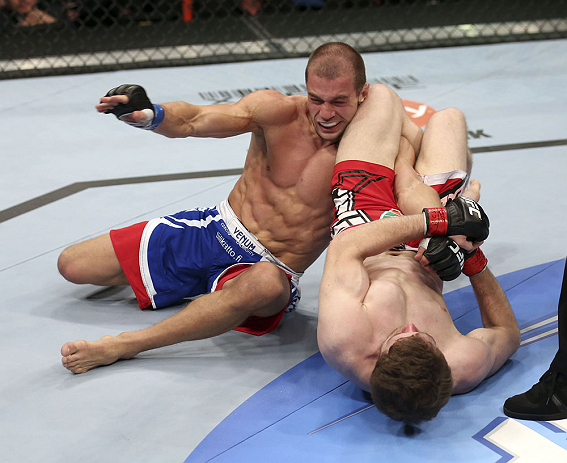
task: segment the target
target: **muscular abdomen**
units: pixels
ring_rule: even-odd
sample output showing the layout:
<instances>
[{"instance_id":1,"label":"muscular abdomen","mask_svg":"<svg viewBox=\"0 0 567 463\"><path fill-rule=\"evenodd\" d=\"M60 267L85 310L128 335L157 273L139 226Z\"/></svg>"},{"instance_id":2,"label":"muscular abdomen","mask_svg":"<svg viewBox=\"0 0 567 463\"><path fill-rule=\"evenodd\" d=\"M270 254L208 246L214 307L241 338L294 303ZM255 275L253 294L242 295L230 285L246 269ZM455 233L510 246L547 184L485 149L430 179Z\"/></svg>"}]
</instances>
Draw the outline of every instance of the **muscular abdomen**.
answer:
<instances>
[{"instance_id":1,"label":"muscular abdomen","mask_svg":"<svg viewBox=\"0 0 567 463\"><path fill-rule=\"evenodd\" d=\"M333 207L330 191L330 169L322 168L320 175L312 176L307 167L299 172L295 169L291 170L284 168L274 172L275 166L268 171L266 163L249 161L244 172L229 197L230 204L243 223L273 255L298 272L303 272L321 253L331 240L329 228L333 218Z\"/></svg>"}]
</instances>

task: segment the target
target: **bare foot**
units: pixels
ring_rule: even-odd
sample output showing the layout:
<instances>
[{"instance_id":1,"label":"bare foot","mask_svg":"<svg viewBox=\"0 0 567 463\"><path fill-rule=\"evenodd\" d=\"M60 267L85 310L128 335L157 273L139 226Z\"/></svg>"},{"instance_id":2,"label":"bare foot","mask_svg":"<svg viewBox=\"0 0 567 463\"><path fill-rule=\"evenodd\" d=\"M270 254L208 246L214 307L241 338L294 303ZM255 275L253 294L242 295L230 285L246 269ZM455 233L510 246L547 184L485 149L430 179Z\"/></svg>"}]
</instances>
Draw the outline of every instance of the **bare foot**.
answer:
<instances>
[{"instance_id":1,"label":"bare foot","mask_svg":"<svg viewBox=\"0 0 567 463\"><path fill-rule=\"evenodd\" d=\"M82 373L96 367L111 364L122 358L129 358L132 356L125 356L116 344L116 338L109 336L104 336L101 340L93 342L81 341L69 342L63 345L61 349L62 359L63 366L75 374Z\"/></svg>"},{"instance_id":2,"label":"bare foot","mask_svg":"<svg viewBox=\"0 0 567 463\"><path fill-rule=\"evenodd\" d=\"M463 195L464 196L474 200L474 201L478 202L480 199L480 191L481 185L479 181L475 179L471 179L468 187L464 190Z\"/></svg>"}]
</instances>

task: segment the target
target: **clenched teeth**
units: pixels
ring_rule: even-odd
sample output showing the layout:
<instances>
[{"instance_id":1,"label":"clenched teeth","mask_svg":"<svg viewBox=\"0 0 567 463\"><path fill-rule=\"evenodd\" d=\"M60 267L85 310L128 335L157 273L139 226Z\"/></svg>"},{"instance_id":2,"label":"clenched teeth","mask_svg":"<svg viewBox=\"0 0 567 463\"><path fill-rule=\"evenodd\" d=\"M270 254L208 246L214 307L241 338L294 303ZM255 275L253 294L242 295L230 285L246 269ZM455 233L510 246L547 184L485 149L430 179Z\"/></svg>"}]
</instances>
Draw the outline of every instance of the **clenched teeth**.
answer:
<instances>
[{"instance_id":1,"label":"clenched teeth","mask_svg":"<svg viewBox=\"0 0 567 463\"><path fill-rule=\"evenodd\" d=\"M337 121L335 122L327 122L329 123L320 122L319 124L325 128L332 128L339 124L339 122Z\"/></svg>"}]
</instances>

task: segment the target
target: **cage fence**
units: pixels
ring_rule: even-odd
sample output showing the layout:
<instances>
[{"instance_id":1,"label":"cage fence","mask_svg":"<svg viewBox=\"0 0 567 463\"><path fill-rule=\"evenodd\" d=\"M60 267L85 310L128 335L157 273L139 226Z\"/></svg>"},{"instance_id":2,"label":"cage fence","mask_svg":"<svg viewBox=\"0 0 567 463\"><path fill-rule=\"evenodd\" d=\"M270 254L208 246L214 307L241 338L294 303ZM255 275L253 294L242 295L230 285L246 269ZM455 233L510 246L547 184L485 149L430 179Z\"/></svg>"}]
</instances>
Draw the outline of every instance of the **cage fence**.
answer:
<instances>
[{"instance_id":1,"label":"cage fence","mask_svg":"<svg viewBox=\"0 0 567 463\"><path fill-rule=\"evenodd\" d=\"M474 45L527 40L561 39L567 37L567 0L255 0L0 0L0 79L153 67L227 62L307 56L318 45L330 41L347 42L361 52L386 51L451 46Z\"/></svg>"}]
</instances>

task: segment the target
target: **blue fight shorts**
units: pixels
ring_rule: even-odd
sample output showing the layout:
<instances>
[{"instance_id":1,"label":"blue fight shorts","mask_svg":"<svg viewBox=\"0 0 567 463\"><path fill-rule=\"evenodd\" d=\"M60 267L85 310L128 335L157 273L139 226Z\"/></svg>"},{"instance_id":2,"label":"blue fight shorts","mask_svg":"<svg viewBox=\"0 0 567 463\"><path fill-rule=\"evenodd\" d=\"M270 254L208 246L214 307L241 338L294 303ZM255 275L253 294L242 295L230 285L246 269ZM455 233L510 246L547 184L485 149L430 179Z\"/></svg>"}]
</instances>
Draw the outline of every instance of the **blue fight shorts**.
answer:
<instances>
[{"instance_id":1,"label":"blue fight shorts","mask_svg":"<svg viewBox=\"0 0 567 463\"><path fill-rule=\"evenodd\" d=\"M288 305L278 314L273 317L250 317L239 330L255 334L261 334L273 330L281 319L284 311L290 312L296 308L300 298L299 278L303 275L295 272L272 255L241 223L226 200L213 208L188 210L121 229L111 231L110 236L117 256L141 308L160 308L179 303L185 299L222 289L223 284L259 261L269 261L279 267L290 279L290 299Z\"/></svg>"}]
</instances>

